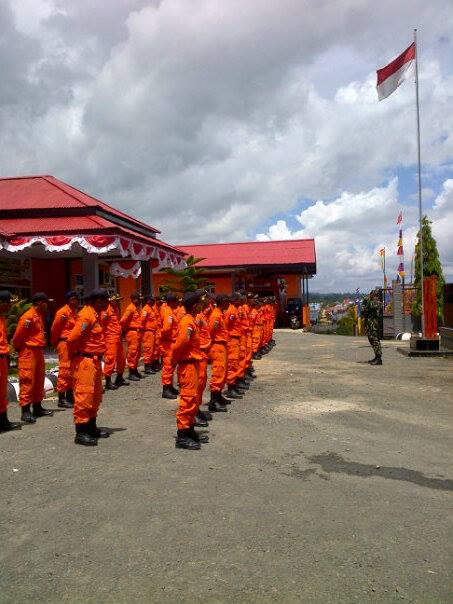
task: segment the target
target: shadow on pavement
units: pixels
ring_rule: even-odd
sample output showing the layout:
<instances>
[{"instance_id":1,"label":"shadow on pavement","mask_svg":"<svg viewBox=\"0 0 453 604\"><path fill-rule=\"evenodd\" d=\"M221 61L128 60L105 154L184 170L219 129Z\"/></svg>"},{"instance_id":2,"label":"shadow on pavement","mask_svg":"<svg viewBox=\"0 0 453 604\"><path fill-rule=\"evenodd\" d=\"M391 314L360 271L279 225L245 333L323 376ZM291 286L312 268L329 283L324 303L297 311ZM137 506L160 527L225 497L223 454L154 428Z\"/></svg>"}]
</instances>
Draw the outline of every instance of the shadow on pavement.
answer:
<instances>
[{"instance_id":1,"label":"shadow on pavement","mask_svg":"<svg viewBox=\"0 0 453 604\"><path fill-rule=\"evenodd\" d=\"M453 480L447 479L431 478L426 476L421 472L400 467L393 467L370 465L346 460L336 453L324 453L306 458L310 461L321 466L323 471L327 473L343 473L360 477L365 478L377 476L387 479L397 480L410 482L420 486L438 490L453 491Z\"/></svg>"}]
</instances>

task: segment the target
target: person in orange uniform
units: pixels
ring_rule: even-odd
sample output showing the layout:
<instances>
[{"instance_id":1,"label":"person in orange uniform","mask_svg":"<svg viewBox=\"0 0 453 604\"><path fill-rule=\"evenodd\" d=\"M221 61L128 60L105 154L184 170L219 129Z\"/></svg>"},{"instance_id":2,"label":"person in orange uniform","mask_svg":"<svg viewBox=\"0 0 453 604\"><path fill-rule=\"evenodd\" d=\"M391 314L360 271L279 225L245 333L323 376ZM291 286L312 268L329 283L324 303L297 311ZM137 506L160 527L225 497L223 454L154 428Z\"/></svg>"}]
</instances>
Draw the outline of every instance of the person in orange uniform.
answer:
<instances>
[{"instance_id":1,"label":"person in orange uniform","mask_svg":"<svg viewBox=\"0 0 453 604\"><path fill-rule=\"evenodd\" d=\"M174 312L178 304L176 296L170 292L165 295L165 302L161 307L160 311L161 321L161 337L160 344L163 363L162 368L162 398L169 399L177 399L178 391L173 385L173 375L175 370L175 366L172 360L172 348L176 339L177 323Z\"/></svg>"},{"instance_id":2,"label":"person in orange uniform","mask_svg":"<svg viewBox=\"0 0 453 604\"><path fill-rule=\"evenodd\" d=\"M32 298L32 307L23 314L20 318L12 340L15 348L18 352L19 380L19 401L21 408L21 419L26 423L35 423L38 417L53 416L53 411L46 409L41 405L44 394L45 368L44 349L46 344L45 329L45 318L50 300L44 292L38 292Z\"/></svg>"},{"instance_id":3,"label":"person in orange uniform","mask_svg":"<svg viewBox=\"0 0 453 604\"><path fill-rule=\"evenodd\" d=\"M201 359L199 363L199 377L197 395L197 399L198 409L195 420L195 426L208 427L208 421L212 420L213 416L210 412L201 409L203 395L207 382L207 376L208 354L211 343L208 322L209 305L205 299L200 302L201 307L195 319L199 332Z\"/></svg>"},{"instance_id":4,"label":"person in orange uniform","mask_svg":"<svg viewBox=\"0 0 453 604\"><path fill-rule=\"evenodd\" d=\"M10 292L3 289L0 293L0 432L4 432L21 429L21 424L17 422L13 422L9 421L7 413L8 405L8 399L7 395L8 383L9 349L9 345L7 336L6 317L11 307L12 298Z\"/></svg>"},{"instance_id":5,"label":"person in orange uniform","mask_svg":"<svg viewBox=\"0 0 453 604\"><path fill-rule=\"evenodd\" d=\"M74 443L89 446L96 446L98 438L106 438L110 436L109 432L97 426L97 416L103 393L102 380L102 359L106 349L104 331L101 322L101 315L108 307L109 299L107 290L99 288L92 291L86 299L86 303L79 313L76 323L67 340L68 349L72 359L74 395L74 405L73 414L76 433Z\"/></svg>"},{"instance_id":6,"label":"person in orange uniform","mask_svg":"<svg viewBox=\"0 0 453 604\"><path fill-rule=\"evenodd\" d=\"M65 294L66 304L57 310L51 328L50 337L52 345L56 348L59 360L58 371L58 375L56 387L58 395L58 407L65 408L69 408L73 407L73 398L72 379L71 362L67 347L67 336L72 330L76 322L79 305L78 293L72 290Z\"/></svg>"},{"instance_id":7,"label":"person in orange uniform","mask_svg":"<svg viewBox=\"0 0 453 604\"><path fill-rule=\"evenodd\" d=\"M155 298L151 295L147 295L145 298L145 303L142 309L141 315L142 321L142 339L145 374L156 374L155 363L156 359L155 355L156 349L155 343L157 330L159 325L159 319L155 303Z\"/></svg>"},{"instance_id":8,"label":"person in orange uniform","mask_svg":"<svg viewBox=\"0 0 453 604\"><path fill-rule=\"evenodd\" d=\"M252 335L252 341L253 359L261 359L262 357L260 352L262 344L263 334L263 321L262 302L258 299L254 299L254 313L253 311L254 318L254 323Z\"/></svg>"},{"instance_id":9,"label":"person in orange uniform","mask_svg":"<svg viewBox=\"0 0 453 604\"><path fill-rule=\"evenodd\" d=\"M248 313L244 305L246 298L244 293L236 292L232 297L232 303L235 307L237 314L236 327L240 333L239 344L239 355L238 368L236 374L236 379L234 383L234 390L240 394L243 394L249 387L251 380L246 374L247 364L247 335L249 328Z\"/></svg>"},{"instance_id":10,"label":"person in orange uniform","mask_svg":"<svg viewBox=\"0 0 453 604\"><path fill-rule=\"evenodd\" d=\"M180 395L178 409L176 413L177 435L175 447L193 450L200 449L200 442L208 442L208 436L197 433L194 428L196 415L198 409L199 364L202 359L200 344L199 331L195 318L199 310L202 297L202 292L189 292L184 295L185 313L179 322L175 340L172 350L172 361L177 364L178 381L180 386Z\"/></svg>"},{"instance_id":11,"label":"person in orange uniform","mask_svg":"<svg viewBox=\"0 0 453 604\"><path fill-rule=\"evenodd\" d=\"M138 365L141 353L142 329L142 320L140 304L141 297L139 293L135 292L130 296L131 302L127 307L121 318L121 326L126 335L127 347L127 362L129 370L128 380L132 381L137 381L143 377L138 370Z\"/></svg>"},{"instance_id":12,"label":"person in orange uniform","mask_svg":"<svg viewBox=\"0 0 453 604\"><path fill-rule=\"evenodd\" d=\"M116 390L121 386L127 386L130 384L123 377L126 362L126 358L122 338L122 330L120 322L120 302L122 298L117 294L110 296L108 306L101 316L104 333L106 348L104 359L104 367L103 371L105 379L105 386L106 390ZM111 381L114 370L116 374L115 382Z\"/></svg>"},{"instance_id":13,"label":"person in orange uniform","mask_svg":"<svg viewBox=\"0 0 453 604\"><path fill-rule=\"evenodd\" d=\"M208 407L209 411L214 412L227 412L226 405L230 403L222 394L222 390L226 382L228 358L227 353L228 332L225 325L224 312L229 306L228 296L220 293L216 298L216 303L213 307L209 315L208 323L211 340L211 346L209 352L209 359L211 363L211 377L210 384L211 398Z\"/></svg>"},{"instance_id":14,"label":"person in orange uniform","mask_svg":"<svg viewBox=\"0 0 453 604\"><path fill-rule=\"evenodd\" d=\"M224 313L224 322L228 333L227 350L227 373L226 382L228 387L225 396L232 399L242 399L242 395L236 387L236 383L239 378L239 368L240 346L241 330L238 310L235 304L238 299L238 295L234 293L230 298L229 305Z\"/></svg>"}]
</instances>

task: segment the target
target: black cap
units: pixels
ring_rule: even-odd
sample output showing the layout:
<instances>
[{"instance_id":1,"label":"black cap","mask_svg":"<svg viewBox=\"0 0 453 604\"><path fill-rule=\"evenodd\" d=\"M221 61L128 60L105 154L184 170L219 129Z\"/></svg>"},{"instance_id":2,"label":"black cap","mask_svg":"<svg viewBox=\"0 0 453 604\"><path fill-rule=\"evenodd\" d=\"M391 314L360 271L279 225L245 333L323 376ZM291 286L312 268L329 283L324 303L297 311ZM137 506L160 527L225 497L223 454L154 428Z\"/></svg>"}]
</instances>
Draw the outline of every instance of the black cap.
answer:
<instances>
[{"instance_id":1,"label":"black cap","mask_svg":"<svg viewBox=\"0 0 453 604\"><path fill-rule=\"evenodd\" d=\"M196 290L198 291L190 292L186 292L183 297L183 303L186 308L191 308L195 305L199 303L202 299L204 295L204 291Z\"/></svg>"},{"instance_id":2,"label":"black cap","mask_svg":"<svg viewBox=\"0 0 453 604\"><path fill-rule=\"evenodd\" d=\"M139 300L142 299L142 295L141 294L137 292L133 292L130 296L130 298L135 300L135 299Z\"/></svg>"},{"instance_id":3,"label":"black cap","mask_svg":"<svg viewBox=\"0 0 453 604\"><path fill-rule=\"evenodd\" d=\"M177 297L174 293L170 292L167 292L164 297L164 299L168 302L175 302L179 299Z\"/></svg>"},{"instance_id":4,"label":"black cap","mask_svg":"<svg viewBox=\"0 0 453 604\"><path fill-rule=\"evenodd\" d=\"M103 299L107 300L109 299L109 295L107 290L103 288L94 288L86 297L87 300L94 300Z\"/></svg>"},{"instance_id":5,"label":"black cap","mask_svg":"<svg viewBox=\"0 0 453 604\"><path fill-rule=\"evenodd\" d=\"M149 294L147 296L146 294L144 298L146 302L153 302L155 301L155 297L153 295Z\"/></svg>"},{"instance_id":6,"label":"black cap","mask_svg":"<svg viewBox=\"0 0 453 604\"><path fill-rule=\"evenodd\" d=\"M224 301L229 299L229 296L226 294L218 294L215 299L217 304L219 304Z\"/></svg>"},{"instance_id":7,"label":"black cap","mask_svg":"<svg viewBox=\"0 0 453 604\"><path fill-rule=\"evenodd\" d=\"M0 293L0 302L11 302L11 300L12 296L10 292L6 290L1 290Z\"/></svg>"},{"instance_id":8,"label":"black cap","mask_svg":"<svg viewBox=\"0 0 453 604\"><path fill-rule=\"evenodd\" d=\"M48 297L46 293L42 292L38 292L33 295L31 299L32 303L41 302L53 302L53 300Z\"/></svg>"},{"instance_id":9,"label":"black cap","mask_svg":"<svg viewBox=\"0 0 453 604\"><path fill-rule=\"evenodd\" d=\"M65 299L68 300L75 297L76 298L78 298L78 292L74 290L69 290L65 295Z\"/></svg>"}]
</instances>

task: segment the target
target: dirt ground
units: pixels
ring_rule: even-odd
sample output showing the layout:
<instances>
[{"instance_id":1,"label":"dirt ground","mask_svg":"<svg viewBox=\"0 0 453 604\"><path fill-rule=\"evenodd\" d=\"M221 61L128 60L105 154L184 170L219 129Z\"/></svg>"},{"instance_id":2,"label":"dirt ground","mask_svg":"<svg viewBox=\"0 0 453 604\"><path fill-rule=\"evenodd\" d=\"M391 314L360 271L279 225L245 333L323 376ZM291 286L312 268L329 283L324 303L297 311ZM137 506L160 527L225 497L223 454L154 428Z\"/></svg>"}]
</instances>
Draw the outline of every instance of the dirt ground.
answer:
<instances>
[{"instance_id":1,"label":"dirt ground","mask_svg":"<svg viewBox=\"0 0 453 604\"><path fill-rule=\"evenodd\" d=\"M1 485L0 490L0 603L40 602L127 603L141 602L282 603L416 602L451 603L451 520L453 483L452 448L453 361L449 359L414 359L401 356L393 342L384 343L384 366L371 368L366 362L371 352L364 339L306 334L282 330L276 333L277 348L256 364L258 378L245 398L232 404L229 413L216 416L209 427L210 443L195 452L174 449L174 403L160 398L159 375L106 395L98 422L115 432L92 449L74 445L70 411L63 410L17 432L0 434ZM9 416L18 420L19 409L13 405Z\"/></svg>"}]
</instances>

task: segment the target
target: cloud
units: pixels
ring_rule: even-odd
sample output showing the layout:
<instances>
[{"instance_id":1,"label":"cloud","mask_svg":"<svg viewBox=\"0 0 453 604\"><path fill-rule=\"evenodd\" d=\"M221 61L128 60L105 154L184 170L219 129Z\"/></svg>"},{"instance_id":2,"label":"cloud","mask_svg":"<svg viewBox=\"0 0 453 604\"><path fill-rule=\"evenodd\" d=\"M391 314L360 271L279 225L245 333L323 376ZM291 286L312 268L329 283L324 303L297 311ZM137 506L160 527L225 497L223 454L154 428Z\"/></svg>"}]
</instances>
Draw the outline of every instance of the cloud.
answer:
<instances>
[{"instance_id":1,"label":"cloud","mask_svg":"<svg viewBox=\"0 0 453 604\"><path fill-rule=\"evenodd\" d=\"M450 0L383 2L347 0L314 3L307 0L280 0L276 2L245 2L241 0L11 0L0 10L5 42L1 59L6 82L0 102L0 163L4 174L51 173L162 229L164 239L177 243L248 239L274 215L291 212L300 200L317 200L302 217L306 232L324 216L321 238L332 232L349 247L349 224L340 211L349 213L363 234L363 243L341 255L350 276L369 274L354 259L364 247L370 227L365 213L355 213L354 203L369 207L383 226L387 212L393 211L396 184L391 180L398 166L411 166L416 158L413 87L408 81L392 98L377 104L374 84L376 67L384 65L408 44L407 9L416 14L421 26L423 59L421 67L423 161L427 170L437 170L453 161L453 80L450 62L453 15ZM274 229L288 236L282 224ZM323 216L327 205L333 215ZM329 244L319 239L318 249Z\"/></svg>"}]
</instances>

